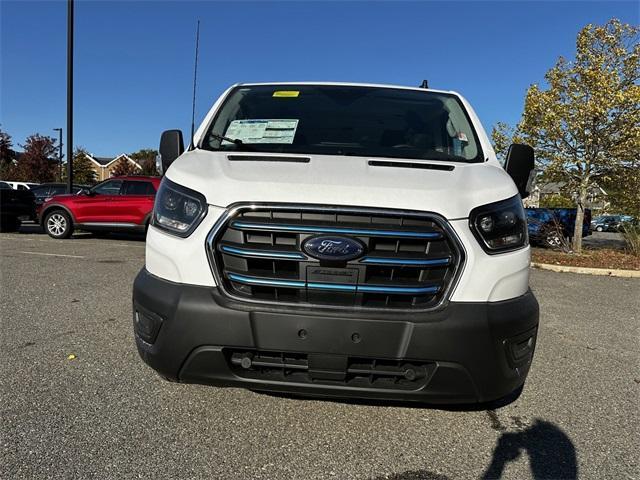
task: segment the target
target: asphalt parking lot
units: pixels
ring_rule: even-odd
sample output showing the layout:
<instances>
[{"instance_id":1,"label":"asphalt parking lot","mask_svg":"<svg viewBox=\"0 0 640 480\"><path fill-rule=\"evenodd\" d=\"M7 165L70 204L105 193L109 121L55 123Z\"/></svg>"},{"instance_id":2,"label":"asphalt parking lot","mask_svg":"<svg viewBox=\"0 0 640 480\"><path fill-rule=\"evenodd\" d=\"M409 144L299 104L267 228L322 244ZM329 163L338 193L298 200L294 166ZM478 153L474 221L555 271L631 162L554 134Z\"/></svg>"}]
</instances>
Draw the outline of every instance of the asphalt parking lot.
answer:
<instances>
[{"instance_id":1,"label":"asphalt parking lot","mask_svg":"<svg viewBox=\"0 0 640 480\"><path fill-rule=\"evenodd\" d=\"M144 263L144 240L127 237L101 239L88 235L58 242L30 228L20 233L0 234L0 295L2 364L0 402L1 441L0 478L124 478L361 479L580 478L640 478L640 279L613 278L533 271L531 283L541 305L541 326L536 357L523 395L515 402L494 412L302 399L266 395L243 390L172 384L159 379L138 357L132 337L130 303L132 279Z\"/></svg>"},{"instance_id":2,"label":"asphalt parking lot","mask_svg":"<svg viewBox=\"0 0 640 480\"><path fill-rule=\"evenodd\" d=\"M588 236L583 238L583 246L586 248L608 248L622 250L625 248L625 242L621 233L615 232L598 232L594 231Z\"/></svg>"}]
</instances>

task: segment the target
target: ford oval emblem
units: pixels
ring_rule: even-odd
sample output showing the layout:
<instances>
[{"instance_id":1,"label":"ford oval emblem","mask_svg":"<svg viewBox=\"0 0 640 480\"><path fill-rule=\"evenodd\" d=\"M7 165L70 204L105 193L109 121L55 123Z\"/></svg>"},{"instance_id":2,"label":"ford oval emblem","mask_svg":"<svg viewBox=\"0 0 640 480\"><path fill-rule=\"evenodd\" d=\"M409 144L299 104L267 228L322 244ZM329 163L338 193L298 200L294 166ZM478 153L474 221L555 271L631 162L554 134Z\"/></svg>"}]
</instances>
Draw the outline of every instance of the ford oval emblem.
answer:
<instances>
[{"instance_id":1,"label":"ford oval emblem","mask_svg":"<svg viewBox=\"0 0 640 480\"><path fill-rule=\"evenodd\" d=\"M310 238L303 243L303 250L310 256L320 260L335 261L348 261L359 257L364 253L365 247L359 240L352 238L337 236L318 236Z\"/></svg>"}]
</instances>

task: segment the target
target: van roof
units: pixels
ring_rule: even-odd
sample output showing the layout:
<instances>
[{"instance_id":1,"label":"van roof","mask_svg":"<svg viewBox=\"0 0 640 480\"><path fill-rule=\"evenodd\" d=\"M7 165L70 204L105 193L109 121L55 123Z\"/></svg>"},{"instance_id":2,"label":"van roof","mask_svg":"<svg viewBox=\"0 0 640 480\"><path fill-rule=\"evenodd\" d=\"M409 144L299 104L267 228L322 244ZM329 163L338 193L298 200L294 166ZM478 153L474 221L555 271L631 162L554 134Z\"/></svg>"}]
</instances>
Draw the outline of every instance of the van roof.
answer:
<instances>
[{"instance_id":1,"label":"van roof","mask_svg":"<svg viewBox=\"0 0 640 480\"><path fill-rule=\"evenodd\" d=\"M397 85L383 84L359 83L345 82L313 82L306 81L302 82L275 82L253 83L239 83L234 86L271 86L294 85L332 86L344 86L367 87L372 87L394 89L398 89L418 91L424 91L459 95L457 92L444 90L434 89L429 88L425 89L418 86L414 87Z\"/></svg>"}]
</instances>

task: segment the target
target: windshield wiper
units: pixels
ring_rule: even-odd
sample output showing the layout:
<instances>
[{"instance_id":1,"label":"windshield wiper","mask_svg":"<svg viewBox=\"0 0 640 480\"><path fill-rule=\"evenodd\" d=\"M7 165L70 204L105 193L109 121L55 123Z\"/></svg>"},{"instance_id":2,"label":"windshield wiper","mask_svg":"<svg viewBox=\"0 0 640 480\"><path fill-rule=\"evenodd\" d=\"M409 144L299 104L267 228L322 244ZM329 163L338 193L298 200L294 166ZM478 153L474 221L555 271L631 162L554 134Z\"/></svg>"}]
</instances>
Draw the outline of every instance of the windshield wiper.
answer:
<instances>
[{"instance_id":1,"label":"windshield wiper","mask_svg":"<svg viewBox=\"0 0 640 480\"><path fill-rule=\"evenodd\" d=\"M210 137L211 136L221 141L226 141L230 143L232 143L239 147L243 147L247 149L251 150L252 148L239 139L234 139L229 137L214 133L210 133Z\"/></svg>"}]
</instances>

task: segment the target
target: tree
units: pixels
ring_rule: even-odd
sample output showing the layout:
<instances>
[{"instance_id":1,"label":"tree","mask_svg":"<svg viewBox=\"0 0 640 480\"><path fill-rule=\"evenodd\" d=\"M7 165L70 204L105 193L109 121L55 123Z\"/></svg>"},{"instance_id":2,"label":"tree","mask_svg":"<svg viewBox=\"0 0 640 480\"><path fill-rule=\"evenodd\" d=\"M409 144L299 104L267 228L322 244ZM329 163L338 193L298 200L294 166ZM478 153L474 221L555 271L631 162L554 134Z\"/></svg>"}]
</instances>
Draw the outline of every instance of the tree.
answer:
<instances>
[{"instance_id":1,"label":"tree","mask_svg":"<svg viewBox=\"0 0 640 480\"><path fill-rule=\"evenodd\" d=\"M111 172L111 176L118 176L135 175L139 174L139 168L127 158L123 156L116 163L114 167Z\"/></svg>"},{"instance_id":2,"label":"tree","mask_svg":"<svg viewBox=\"0 0 640 480\"><path fill-rule=\"evenodd\" d=\"M12 149L12 137L6 132L0 129L0 179L12 180L13 178L15 166L14 165L14 153Z\"/></svg>"},{"instance_id":3,"label":"tree","mask_svg":"<svg viewBox=\"0 0 640 480\"><path fill-rule=\"evenodd\" d=\"M504 165L509 147L512 143L518 143L517 134L516 129L503 122L499 122L494 125L491 133L492 145L499 161Z\"/></svg>"},{"instance_id":4,"label":"tree","mask_svg":"<svg viewBox=\"0 0 640 480\"><path fill-rule=\"evenodd\" d=\"M155 176L159 174L156 167L156 157L159 153L155 150L151 149L142 149L138 151L130 154L129 157L140 165L141 165L141 169L140 174L143 175Z\"/></svg>"},{"instance_id":5,"label":"tree","mask_svg":"<svg viewBox=\"0 0 640 480\"><path fill-rule=\"evenodd\" d=\"M630 162L617 172L611 176L611 178L604 183L604 188L607 192L612 212L625 214L640 218L640 159L634 162Z\"/></svg>"},{"instance_id":6,"label":"tree","mask_svg":"<svg viewBox=\"0 0 640 480\"><path fill-rule=\"evenodd\" d=\"M74 184L89 185L94 185L97 181L97 174L90 159L89 160L87 151L82 147L76 147L73 156L73 180ZM66 167L63 171L63 180L66 181L67 173Z\"/></svg>"},{"instance_id":7,"label":"tree","mask_svg":"<svg viewBox=\"0 0 640 480\"><path fill-rule=\"evenodd\" d=\"M56 148L54 139L50 137L35 134L28 137L24 145L22 145L24 152L16 166L15 173L15 179L21 181L48 182L54 180L55 176L55 169L57 162L55 159Z\"/></svg>"},{"instance_id":8,"label":"tree","mask_svg":"<svg viewBox=\"0 0 640 480\"><path fill-rule=\"evenodd\" d=\"M550 195L546 195L540 199L540 208L569 208L573 207L575 203L569 198L559 193L555 193Z\"/></svg>"},{"instance_id":9,"label":"tree","mask_svg":"<svg viewBox=\"0 0 640 480\"><path fill-rule=\"evenodd\" d=\"M587 25L578 33L575 60L570 62L561 57L545 76L548 86L546 90L534 84L527 91L522 119L515 132L536 149L537 158L547 180L564 183L577 208L573 245L574 252L580 253L582 249L582 237L581 232L588 192L596 184L604 185L622 176L631 180L624 188L623 196L631 196L640 189L637 176L629 177L624 173L632 170L640 148L640 88L638 84L640 59L639 28L613 19L601 26Z\"/></svg>"}]
</instances>

